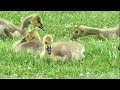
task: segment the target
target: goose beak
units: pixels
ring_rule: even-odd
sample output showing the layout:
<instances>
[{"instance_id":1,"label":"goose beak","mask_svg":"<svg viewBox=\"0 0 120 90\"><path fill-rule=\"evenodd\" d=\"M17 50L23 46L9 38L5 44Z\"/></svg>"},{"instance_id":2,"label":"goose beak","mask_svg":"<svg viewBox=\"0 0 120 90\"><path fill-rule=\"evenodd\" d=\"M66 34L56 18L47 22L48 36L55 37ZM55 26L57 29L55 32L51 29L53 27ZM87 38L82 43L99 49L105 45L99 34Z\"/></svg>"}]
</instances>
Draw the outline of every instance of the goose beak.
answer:
<instances>
[{"instance_id":1,"label":"goose beak","mask_svg":"<svg viewBox=\"0 0 120 90\"><path fill-rule=\"evenodd\" d=\"M45 31L44 27L43 26L43 25L37 27L39 28L43 31Z\"/></svg>"},{"instance_id":2,"label":"goose beak","mask_svg":"<svg viewBox=\"0 0 120 90\"><path fill-rule=\"evenodd\" d=\"M26 38L25 38L20 41L22 42L26 42Z\"/></svg>"},{"instance_id":3,"label":"goose beak","mask_svg":"<svg viewBox=\"0 0 120 90\"><path fill-rule=\"evenodd\" d=\"M48 54L50 55L51 53L51 47L47 47Z\"/></svg>"},{"instance_id":4,"label":"goose beak","mask_svg":"<svg viewBox=\"0 0 120 90\"><path fill-rule=\"evenodd\" d=\"M72 42L74 39L78 39L77 38L74 34L71 38Z\"/></svg>"}]
</instances>

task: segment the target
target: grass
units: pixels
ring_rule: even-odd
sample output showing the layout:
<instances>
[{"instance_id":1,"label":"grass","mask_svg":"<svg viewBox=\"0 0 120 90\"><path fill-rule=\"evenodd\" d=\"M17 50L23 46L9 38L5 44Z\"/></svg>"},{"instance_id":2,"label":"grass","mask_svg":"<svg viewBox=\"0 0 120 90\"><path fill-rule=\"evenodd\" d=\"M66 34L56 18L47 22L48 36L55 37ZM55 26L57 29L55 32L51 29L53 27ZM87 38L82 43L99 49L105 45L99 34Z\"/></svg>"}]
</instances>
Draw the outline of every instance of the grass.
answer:
<instances>
[{"instance_id":1,"label":"grass","mask_svg":"<svg viewBox=\"0 0 120 90\"><path fill-rule=\"evenodd\" d=\"M99 40L95 37L91 36L87 37L83 37L78 40L78 42L80 42L84 44L86 49L85 54L85 58L81 61L74 61L74 60L66 64L62 62L55 63L51 62L48 58L41 59L36 55L34 54L16 53L11 49L13 43L18 40L22 38L20 37L16 38L12 40L10 40L6 39L5 41L1 40L0 41L0 78L78 78L76 79L83 78L120 78L120 52L116 49L120 41L117 39L103 41ZM66 41L70 40L71 36L72 36L74 27L81 24L84 25L96 27L110 27L114 26L119 23L119 12L113 11L84 11L79 12L77 11L41 11L37 12L33 11L29 12L23 11L10 12L5 11L1 11L0 13L0 17L6 19L15 24L18 26L20 26L23 19L29 15L38 13L43 19L45 28L47 32L46 33L41 31L39 31L41 38L47 33L49 33L53 35L54 39L54 41L64 40Z\"/></svg>"}]
</instances>

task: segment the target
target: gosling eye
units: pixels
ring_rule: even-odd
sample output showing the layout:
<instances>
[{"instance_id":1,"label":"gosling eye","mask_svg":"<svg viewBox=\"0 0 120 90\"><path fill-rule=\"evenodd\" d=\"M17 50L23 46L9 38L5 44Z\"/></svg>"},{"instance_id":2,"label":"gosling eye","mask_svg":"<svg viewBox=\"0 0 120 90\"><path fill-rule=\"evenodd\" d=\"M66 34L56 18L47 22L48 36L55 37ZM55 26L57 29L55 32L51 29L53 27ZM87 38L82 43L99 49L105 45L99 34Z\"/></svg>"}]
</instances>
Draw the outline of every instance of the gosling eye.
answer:
<instances>
[{"instance_id":1,"label":"gosling eye","mask_svg":"<svg viewBox=\"0 0 120 90\"><path fill-rule=\"evenodd\" d=\"M75 31L75 33L78 33L78 31Z\"/></svg>"},{"instance_id":2,"label":"gosling eye","mask_svg":"<svg viewBox=\"0 0 120 90\"><path fill-rule=\"evenodd\" d=\"M39 23L40 23L40 20L36 21Z\"/></svg>"},{"instance_id":3,"label":"gosling eye","mask_svg":"<svg viewBox=\"0 0 120 90\"><path fill-rule=\"evenodd\" d=\"M44 43L47 44L47 42Z\"/></svg>"}]
</instances>

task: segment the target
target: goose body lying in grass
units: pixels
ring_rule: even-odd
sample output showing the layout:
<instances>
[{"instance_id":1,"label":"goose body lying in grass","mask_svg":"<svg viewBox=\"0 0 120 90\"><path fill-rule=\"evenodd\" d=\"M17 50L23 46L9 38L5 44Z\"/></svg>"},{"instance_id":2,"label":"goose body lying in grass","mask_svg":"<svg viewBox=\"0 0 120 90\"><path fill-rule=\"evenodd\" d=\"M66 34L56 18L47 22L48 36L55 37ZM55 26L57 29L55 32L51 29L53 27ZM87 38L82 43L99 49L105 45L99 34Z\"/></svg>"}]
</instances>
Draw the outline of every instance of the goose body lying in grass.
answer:
<instances>
[{"instance_id":1,"label":"goose body lying in grass","mask_svg":"<svg viewBox=\"0 0 120 90\"><path fill-rule=\"evenodd\" d=\"M28 33L25 37L25 38L20 41L18 41L13 44L13 48L16 52L20 51L30 53L35 53L39 55L40 55L40 53L44 50L44 46L43 48L44 44L42 42L38 33L34 31L30 31L32 32L28 32Z\"/></svg>"},{"instance_id":2,"label":"goose body lying in grass","mask_svg":"<svg viewBox=\"0 0 120 90\"><path fill-rule=\"evenodd\" d=\"M6 37L12 38L11 37L22 35L25 36L28 31L29 33L29 25L31 24L43 30L44 31L42 19L37 15L33 15L26 17L23 21L21 25L21 27L18 27L12 23L4 19L0 19L0 33Z\"/></svg>"},{"instance_id":3,"label":"goose body lying in grass","mask_svg":"<svg viewBox=\"0 0 120 90\"><path fill-rule=\"evenodd\" d=\"M53 43L53 39L51 35L46 35L43 40L43 41L45 45L45 49L44 47L45 51L44 49L45 53L45 55L50 55L51 59L56 62L57 61L59 60L68 61L71 59L74 59L79 60L83 58L84 56L85 47L79 43L73 42L64 42L60 41L62 42L57 42Z\"/></svg>"},{"instance_id":4,"label":"goose body lying in grass","mask_svg":"<svg viewBox=\"0 0 120 90\"><path fill-rule=\"evenodd\" d=\"M83 36L96 35L100 38L99 39L105 40L107 38L108 39L109 38L120 37L120 25L116 25L115 27L104 29L90 27L84 26L83 27L82 25L77 27L76 26L75 31L71 39L73 40Z\"/></svg>"}]
</instances>

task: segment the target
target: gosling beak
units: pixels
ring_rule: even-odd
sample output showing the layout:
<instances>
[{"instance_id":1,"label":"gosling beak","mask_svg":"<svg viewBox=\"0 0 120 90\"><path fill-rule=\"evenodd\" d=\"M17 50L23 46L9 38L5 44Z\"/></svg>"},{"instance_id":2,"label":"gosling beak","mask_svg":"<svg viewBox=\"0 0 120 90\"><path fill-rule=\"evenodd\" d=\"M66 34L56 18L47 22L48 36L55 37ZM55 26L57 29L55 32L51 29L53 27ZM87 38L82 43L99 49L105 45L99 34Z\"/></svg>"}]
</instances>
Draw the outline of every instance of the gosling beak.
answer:
<instances>
[{"instance_id":1,"label":"gosling beak","mask_svg":"<svg viewBox=\"0 0 120 90\"><path fill-rule=\"evenodd\" d=\"M21 40L21 44L23 42L26 42L26 38L25 38Z\"/></svg>"},{"instance_id":2,"label":"gosling beak","mask_svg":"<svg viewBox=\"0 0 120 90\"><path fill-rule=\"evenodd\" d=\"M37 27L39 28L43 31L45 31L44 27L43 26L43 25Z\"/></svg>"},{"instance_id":3,"label":"gosling beak","mask_svg":"<svg viewBox=\"0 0 120 90\"><path fill-rule=\"evenodd\" d=\"M47 47L48 54L50 55L51 53L51 47Z\"/></svg>"},{"instance_id":4,"label":"gosling beak","mask_svg":"<svg viewBox=\"0 0 120 90\"><path fill-rule=\"evenodd\" d=\"M72 42L74 39L78 39L77 38L74 34L71 38Z\"/></svg>"}]
</instances>

